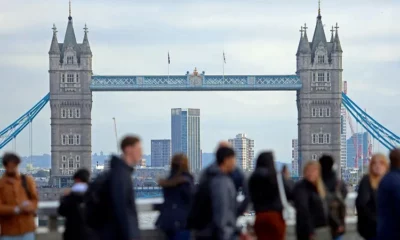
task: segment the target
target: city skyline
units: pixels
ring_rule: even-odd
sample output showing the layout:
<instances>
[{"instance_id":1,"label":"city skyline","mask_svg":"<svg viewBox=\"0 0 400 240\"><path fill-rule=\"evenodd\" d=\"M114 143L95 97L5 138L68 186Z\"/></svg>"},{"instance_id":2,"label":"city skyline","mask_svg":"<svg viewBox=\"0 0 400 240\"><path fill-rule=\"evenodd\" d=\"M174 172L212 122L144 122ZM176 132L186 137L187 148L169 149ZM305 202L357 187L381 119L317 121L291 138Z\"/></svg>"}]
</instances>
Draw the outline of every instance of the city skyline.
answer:
<instances>
[{"instance_id":1,"label":"city skyline","mask_svg":"<svg viewBox=\"0 0 400 240\"><path fill-rule=\"evenodd\" d=\"M271 148L277 153L277 159L289 161L290 157L287 145L296 134L296 111L293 103L295 96L291 93L264 92L260 93L173 93L161 93L163 97L172 103L151 102L150 99L160 99L159 93L142 93L138 94L116 93L107 96L103 93L94 93L95 104L93 106L93 152L102 149L112 152L115 147L111 117L116 116L118 120L119 136L131 132L138 133L147 142L155 136L167 136L166 119L160 116L165 106L177 105L183 99L189 99L186 105L201 108L203 113L202 144L204 152L212 152L217 142L230 137L240 129L252 135L260 146L256 151L266 148ZM398 107L396 99L399 94L391 90L390 74L398 63L398 47L394 46L390 51L369 50L368 44L374 39L377 41L397 28L390 24L384 24L388 30L379 29L378 25L396 10L387 10L385 3L375 12L369 3L359 7L374 14L369 14L371 21L379 19L376 24L371 27L374 38L364 37L372 31L365 31L361 39L360 32L350 30L361 23L357 20L346 21L345 13L349 15L350 7L339 14L332 3L322 3L322 12L324 23L328 26L337 21L341 24L341 40L345 50L345 64L344 79L351 79L349 95L356 97L361 106L367 106L368 112L377 117L397 133L399 129L391 119L396 119L381 109L383 103L392 104L392 108ZM54 10L42 18L38 18L33 22L27 21L23 24L35 27L27 31L18 32L20 21L6 21L12 23L0 32L5 36L25 36L11 38L19 40L7 45L5 37L0 40L11 48L5 51L0 69L9 82L0 92L4 96L12 102L11 107L2 105L2 112L10 112L0 119L0 126L6 126L24 112L48 90L47 65L47 53L51 37L51 23L55 21L59 31L59 40L64 35L67 19L67 4L55 4ZM220 73L220 63L207 63L209 59L222 57L221 43L227 44L230 49L226 50L227 58L226 72L243 73L253 72L258 73L295 72L294 55L298 43L297 26L306 21L309 26L314 26L316 14L316 3L311 1L297 10L298 16L285 17L272 14L272 19L285 22L280 29L274 31L274 36L257 35L258 43L266 47L264 52L256 53L243 42L238 43L231 39L221 41L218 37L213 38L213 47L204 53L196 52L196 61L187 62L188 57L193 56L192 49L197 44L203 47L208 45L201 39L190 41L180 49L176 47L171 53L171 72L183 74L197 66L200 71ZM136 63L133 71L130 64L119 66L110 63L118 54L107 51L102 45L106 41L123 41L119 38L113 39L106 35L118 35L118 31L91 19L96 17L97 12L90 16L84 13L86 4L73 3L74 24L78 39L82 39L84 22L88 23L90 40L94 53L94 72L141 73L165 73L166 63L166 52L159 47L149 55L157 64L147 66L134 56L137 49L123 44L133 54L121 55L129 62ZM176 34L210 28L216 32L221 31L223 24L241 29L248 27L272 27L271 21L262 22L257 8L265 5L241 5L234 2L232 12L224 13L226 17L233 16L238 7L245 7L255 12L259 23L243 21L242 25L228 23L218 18L201 25L186 27ZM34 153L48 153L50 144L49 107L34 120ZM23 155L27 155L27 130L17 140L17 148ZM374 97L374 102L368 101L369 96L362 96L366 92L371 92L375 89L385 100ZM268 54L276 40L286 40L277 49L273 57ZM18 96L9 95L11 85L18 89L20 94L24 95L24 101L20 101ZM18 50L24 38L34 42L28 49L23 47ZM114 110L116 102L132 107L122 111ZM20 5L13 3L6 6L5 20L10 18L7 12ZM285 12L290 11L284 3L272 6ZM15 87L14 82L33 90L27 94L24 89ZM150 5L140 4L139 8L154 10ZM135 102L135 98L146 103L142 108ZM91 1L93 8L103 8L105 4L100 6ZM244 117L237 116L236 110L243 111ZM144 38L135 38L133 44L149 36L145 34ZM149 144L145 143L145 153L150 151ZM266 124L275 126L273 130L265 128ZM207 16L215 16L216 12L206 12ZM184 4L183 8L190 9L193 5ZM214 4L206 1L201 7ZM114 45L116 53L121 53L119 48ZM233 51L235 44L242 47ZM146 56L145 52L139 52L139 56ZM35 8L45 7L38 3ZM25 13L24 8L16 14ZM31 12L25 12L33 19ZM384 47L391 47L390 41ZM12 67L19 70L11 72ZM142 114L129 113L125 113L130 111ZM392 8L399 7L393 3ZM237 36L239 40L248 41ZM245 60L246 64L238 64ZM363 69L361 77L359 69ZM5 149L11 149L11 144ZM262 62L263 67L257 65ZM109 100L116 98L115 102ZM164 47L168 47L168 41Z\"/></svg>"}]
</instances>

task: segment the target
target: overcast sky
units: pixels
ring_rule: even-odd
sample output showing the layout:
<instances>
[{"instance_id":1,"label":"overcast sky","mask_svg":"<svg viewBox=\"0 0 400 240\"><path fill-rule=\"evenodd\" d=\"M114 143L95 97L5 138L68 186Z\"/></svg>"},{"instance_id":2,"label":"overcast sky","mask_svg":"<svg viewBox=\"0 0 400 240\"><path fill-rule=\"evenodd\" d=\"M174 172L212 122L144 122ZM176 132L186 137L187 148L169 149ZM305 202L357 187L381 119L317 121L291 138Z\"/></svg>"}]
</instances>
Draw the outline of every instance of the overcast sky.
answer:
<instances>
[{"instance_id":1,"label":"overcast sky","mask_svg":"<svg viewBox=\"0 0 400 240\"><path fill-rule=\"evenodd\" d=\"M93 54L93 68L95 74L111 74L138 75L167 74L167 51L171 56L170 74L184 74L196 67L207 74L222 74L222 51L225 50L227 63L225 67L225 74L294 74L296 70L295 56L300 34L300 26L307 22L309 27L308 36L312 39L317 13L317 0L254 1L218 0L182 0L126 1L74 0L71 5L77 42L82 42L84 23L89 26L89 39ZM104 151L108 153L116 150L112 117L117 118L118 134L135 133L140 134L144 140L146 153L150 153L150 139L170 139L170 109L177 107L201 108L201 147L205 153L213 151L217 141L233 137L238 133L247 133L248 137L254 139L256 151L264 149L274 149L279 161L289 161L291 156L291 139L297 137L297 112L294 92L188 92L165 93L155 92L93 93L92 125L92 148L94 152ZM339 23L339 34L343 49L344 80L348 80L349 96L379 121L396 133L400 133L399 69L400 65L400 5L399 1L346 0L322 1L322 20L329 40L330 26ZM30 108L49 91L48 54L52 36L52 23L57 25L59 43L63 40L67 24L68 10L68 0L53 0L0 0L0 74L1 78L0 129L5 127ZM34 120L34 154L50 153L50 109L48 105ZM29 133L27 129L17 139L17 150L22 156L29 153ZM10 143L5 149L13 148Z\"/></svg>"}]
</instances>

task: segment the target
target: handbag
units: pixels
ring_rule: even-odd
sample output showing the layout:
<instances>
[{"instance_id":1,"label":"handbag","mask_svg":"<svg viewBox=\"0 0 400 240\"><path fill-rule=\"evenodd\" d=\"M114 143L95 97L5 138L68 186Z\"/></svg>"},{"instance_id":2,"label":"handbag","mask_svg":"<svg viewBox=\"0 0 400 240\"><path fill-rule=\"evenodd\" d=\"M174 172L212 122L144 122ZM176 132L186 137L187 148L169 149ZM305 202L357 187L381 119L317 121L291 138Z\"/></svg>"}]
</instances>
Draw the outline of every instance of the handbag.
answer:
<instances>
[{"instance_id":1,"label":"handbag","mask_svg":"<svg viewBox=\"0 0 400 240\"><path fill-rule=\"evenodd\" d=\"M283 208L282 215L284 220L286 221L290 219L290 208L289 204L287 200L286 194L283 182L283 175L282 177L281 173L277 173L277 180L279 192L281 202L283 206Z\"/></svg>"}]
</instances>

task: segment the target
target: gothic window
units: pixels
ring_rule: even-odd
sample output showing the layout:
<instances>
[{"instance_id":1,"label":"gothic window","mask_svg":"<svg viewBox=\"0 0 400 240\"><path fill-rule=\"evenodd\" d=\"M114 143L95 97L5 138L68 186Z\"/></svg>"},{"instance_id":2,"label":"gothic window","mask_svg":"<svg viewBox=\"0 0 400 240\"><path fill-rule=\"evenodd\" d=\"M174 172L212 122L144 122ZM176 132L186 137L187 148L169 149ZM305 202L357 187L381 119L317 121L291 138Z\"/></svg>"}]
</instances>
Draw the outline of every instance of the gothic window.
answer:
<instances>
[{"instance_id":1,"label":"gothic window","mask_svg":"<svg viewBox=\"0 0 400 240\"><path fill-rule=\"evenodd\" d=\"M74 145L74 136L73 135L69 135L68 140L68 145Z\"/></svg>"},{"instance_id":2,"label":"gothic window","mask_svg":"<svg viewBox=\"0 0 400 240\"><path fill-rule=\"evenodd\" d=\"M80 162L80 156L78 154L76 157L76 162Z\"/></svg>"},{"instance_id":3,"label":"gothic window","mask_svg":"<svg viewBox=\"0 0 400 240\"><path fill-rule=\"evenodd\" d=\"M329 82L330 82L330 74L331 73L327 72L327 76L326 81Z\"/></svg>"},{"instance_id":4,"label":"gothic window","mask_svg":"<svg viewBox=\"0 0 400 240\"><path fill-rule=\"evenodd\" d=\"M312 160L317 160L317 154L313 154L312 156Z\"/></svg>"},{"instance_id":5,"label":"gothic window","mask_svg":"<svg viewBox=\"0 0 400 240\"><path fill-rule=\"evenodd\" d=\"M74 57L72 56L67 56L67 64L73 64L74 60Z\"/></svg>"},{"instance_id":6,"label":"gothic window","mask_svg":"<svg viewBox=\"0 0 400 240\"><path fill-rule=\"evenodd\" d=\"M67 110L64 108L62 108L61 111L61 118L66 118L67 116Z\"/></svg>"},{"instance_id":7,"label":"gothic window","mask_svg":"<svg viewBox=\"0 0 400 240\"><path fill-rule=\"evenodd\" d=\"M66 162L67 157L64 155L62 157L62 162Z\"/></svg>"},{"instance_id":8,"label":"gothic window","mask_svg":"<svg viewBox=\"0 0 400 240\"><path fill-rule=\"evenodd\" d=\"M65 83L65 74L63 74L65 73L61 74L61 83Z\"/></svg>"},{"instance_id":9,"label":"gothic window","mask_svg":"<svg viewBox=\"0 0 400 240\"><path fill-rule=\"evenodd\" d=\"M64 169L65 169L67 165L64 163L62 165L63 170Z\"/></svg>"},{"instance_id":10,"label":"gothic window","mask_svg":"<svg viewBox=\"0 0 400 240\"><path fill-rule=\"evenodd\" d=\"M71 157L68 162L68 168L70 168L70 169L74 167L73 159Z\"/></svg>"},{"instance_id":11,"label":"gothic window","mask_svg":"<svg viewBox=\"0 0 400 240\"><path fill-rule=\"evenodd\" d=\"M316 108L312 108L312 117L316 117L317 115L317 109Z\"/></svg>"},{"instance_id":12,"label":"gothic window","mask_svg":"<svg viewBox=\"0 0 400 240\"><path fill-rule=\"evenodd\" d=\"M76 74L76 81L74 82L79 83L79 74Z\"/></svg>"},{"instance_id":13,"label":"gothic window","mask_svg":"<svg viewBox=\"0 0 400 240\"><path fill-rule=\"evenodd\" d=\"M324 55L319 55L318 58L318 63L321 64L325 62L324 59L325 61Z\"/></svg>"},{"instance_id":14,"label":"gothic window","mask_svg":"<svg viewBox=\"0 0 400 240\"><path fill-rule=\"evenodd\" d=\"M68 114L68 118L73 118L73 110L71 109L69 109L67 110Z\"/></svg>"},{"instance_id":15,"label":"gothic window","mask_svg":"<svg viewBox=\"0 0 400 240\"><path fill-rule=\"evenodd\" d=\"M325 77L324 75L326 75L324 73L318 73L318 82L324 82L325 78L324 80Z\"/></svg>"},{"instance_id":16,"label":"gothic window","mask_svg":"<svg viewBox=\"0 0 400 240\"><path fill-rule=\"evenodd\" d=\"M318 138L318 134L312 134L312 143L315 144L319 142L317 142Z\"/></svg>"},{"instance_id":17,"label":"gothic window","mask_svg":"<svg viewBox=\"0 0 400 240\"><path fill-rule=\"evenodd\" d=\"M74 134L74 139L75 145L80 145L80 135L76 134L75 136Z\"/></svg>"},{"instance_id":18,"label":"gothic window","mask_svg":"<svg viewBox=\"0 0 400 240\"><path fill-rule=\"evenodd\" d=\"M75 111L75 118L80 118L80 108L76 108Z\"/></svg>"},{"instance_id":19,"label":"gothic window","mask_svg":"<svg viewBox=\"0 0 400 240\"><path fill-rule=\"evenodd\" d=\"M80 168L80 164L78 162L76 165L76 169L79 169Z\"/></svg>"},{"instance_id":20,"label":"gothic window","mask_svg":"<svg viewBox=\"0 0 400 240\"><path fill-rule=\"evenodd\" d=\"M319 117L323 117L323 108L319 108Z\"/></svg>"},{"instance_id":21,"label":"gothic window","mask_svg":"<svg viewBox=\"0 0 400 240\"><path fill-rule=\"evenodd\" d=\"M319 134L318 137L318 142L319 144L323 144L324 142L324 134Z\"/></svg>"},{"instance_id":22,"label":"gothic window","mask_svg":"<svg viewBox=\"0 0 400 240\"><path fill-rule=\"evenodd\" d=\"M74 74L67 74L67 83L74 83Z\"/></svg>"},{"instance_id":23,"label":"gothic window","mask_svg":"<svg viewBox=\"0 0 400 240\"><path fill-rule=\"evenodd\" d=\"M330 109L331 108L326 108L326 117L330 117L331 116Z\"/></svg>"},{"instance_id":24,"label":"gothic window","mask_svg":"<svg viewBox=\"0 0 400 240\"><path fill-rule=\"evenodd\" d=\"M67 145L68 143L68 135L64 135L64 133L61 137L62 143L62 145Z\"/></svg>"},{"instance_id":25,"label":"gothic window","mask_svg":"<svg viewBox=\"0 0 400 240\"><path fill-rule=\"evenodd\" d=\"M324 143L329 144L330 142L330 134L324 134Z\"/></svg>"},{"instance_id":26,"label":"gothic window","mask_svg":"<svg viewBox=\"0 0 400 240\"><path fill-rule=\"evenodd\" d=\"M312 73L312 82L316 82L316 73Z\"/></svg>"}]
</instances>

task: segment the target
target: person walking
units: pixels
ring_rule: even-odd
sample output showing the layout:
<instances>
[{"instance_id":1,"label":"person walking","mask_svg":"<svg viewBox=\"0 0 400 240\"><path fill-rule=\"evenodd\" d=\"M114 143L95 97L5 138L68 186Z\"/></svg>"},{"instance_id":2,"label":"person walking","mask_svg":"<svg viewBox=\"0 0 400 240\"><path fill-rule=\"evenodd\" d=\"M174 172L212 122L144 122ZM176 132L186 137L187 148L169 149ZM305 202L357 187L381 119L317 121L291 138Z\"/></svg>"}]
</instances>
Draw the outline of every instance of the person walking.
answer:
<instances>
[{"instance_id":1,"label":"person walking","mask_svg":"<svg viewBox=\"0 0 400 240\"><path fill-rule=\"evenodd\" d=\"M327 191L327 201L329 213L329 224L331 228L331 232L333 240L341 240L345 232L345 222L346 212L345 199L347 195L347 190L345 185L339 178L338 180L337 174L334 168L336 165L333 158L329 155L322 155L319 161L322 171L322 177L325 187Z\"/></svg>"},{"instance_id":2,"label":"person walking","mask_svg":"<svg viewBox=\"0 0 400 240\"><path fill-rule=\"evenodd\" d=\"M34 179L30 176L19 174L18 167L22 160L15 154L11 153L5 153L2 158L2 162L5 169L5 172L0 180L0 225L1 227L0 240L35 240L35 228L36 228L34 219L38 204L38 196Z\"/></svg>"},{"instance_id":3,"label":"person walking","mask_svg":"<svg viewBox=\"0 0 400 240\"><path fill-rule=\"evenodd\" d=\"M235 153L233 149L228 147L220 147L216 153L216 163L207 168L201 177L198 188L195 194L193 204L189 216L188 224L191 229L195 230L195 238L198 240L236 240L239 235L239 231L236 225L237 215L237 203L236 199L237 193L233 182L229 174L234 171L236 163Z\"/></svg>"},{"instance_id":4,"label":"person walking","mask_svg":"<svg viewBox=\"0 0 400 240\"><path fill-rule=\"evenodd\" d=\"M290 192L292 192L293 189L295 185L295 182L291 178L289 169L287 165L284 165L282 168L282 175L284 178L286 184Z\"/></svg>"},{"instance_id":5,"label":"person walking","mask_svg":"<svg viewBox=\"0 0 400 240\"><path fill-rule=\"evenodd\" d=\"M377 217L378 221L377 232L377 239L382 240L396 239L400 239L400 195L400 149L395 149L390 152L389 156L390 162L390 170L382 179L379 185L378 190L377 199L378 197L377 206Z\"/></svg>"},{"instance_id":6,"label":"person walking","mask_svg":"<svg viewBox=\"0 0 400 240\"><path fill-rule=\"evenodd\" d=\"M168 178L159 180L159 184L163 189L164 201L160 210L160 215L155 225L165 232L169 240L190 240L190 232L187 228L187 219L192 202L194 187L194 178L189 172L189 162L187 156L183 154L177 154L172 157L170 174Z\"/></svg>"},{"instance_id":7,"label":"person walking","mask_svg":"<svg viewBox=\"0 0 400 240\"><path fill-rule=\"evenodd\" d=\"M88 226L93 229L100 240L136 240L140 239L140 232L138 224L138 219L135 201L134 185L132 179L132 175L134 170L134 166L140 162L142 158L142 147L140 139L135 136L128 136L122 139L120 146L122 152L122 156L112 156L110 163L110 170L97 177L94 182L90 184L87 192L85 195L85 216Z\"/></svg>"},{"instance_id":8,"label":"person walking","mask_svg":"<svg viewBox=\"0 0 400 240\"><path fill-rule=\"evenodd\" d=\"M60 204L58 210L59 215L65 217L65 230L63 234L63 240L87 240L93 238L90 234L89 229L86 225L83 213L82 204L84 201L84 195L87 191L90 174L88 170L84 169L78 169L73 176L74 183L71 189L65 193L65 194L61 199Z\"/></svg>"},{"instance_id":9,"label":"person walking","mask_svg":"<svg viewBox=\"0 0 400 240\"><path fill-rule=\"evenodd\" d=\"M328 211L326 201L325 199L326 195L325 187L321 177L321 168L319 163L315 161L309 161L304 165L303 173L304 179L303 179L296 183L293 193L294 202L296 211L296 234L298 240L323 240L332 239L330 229L328 223Z\"/></svg>"},{"instance_id":10,"label":"person walking","mask_svg":"<svg viewBox=\"0 0 400 240\"><path fill-rule=\"evenodd\" d=\"M377 192L379 184L383 176L385 175L389 168L388 162L386 158L383 154L376 154L372 156L369 166L369 173L362 178L359 184L357 197L356 200L357 217L358 219L357 224L357 228L359 233L364 239L369 240L376 240L377 222Z\"/></svg>"},{"instance_id":11,"label":"person walking","mask_svg":"<svg viewBox=\"0 0 400 240\"><path fill-rule=\"evenodd\" d=\"M286 233L286 224L282 214L284 208L279 191L278 178L283 176L276 172L274 160L272 152L263 152L257 157L256 167L249 180L249 193L256 215L254 229L257 239L265 239L284 240ZM290 196L289 188L285 183L285 195Z\"/></svg>"}]
</instances>

